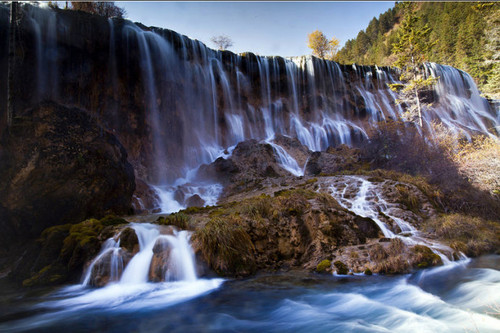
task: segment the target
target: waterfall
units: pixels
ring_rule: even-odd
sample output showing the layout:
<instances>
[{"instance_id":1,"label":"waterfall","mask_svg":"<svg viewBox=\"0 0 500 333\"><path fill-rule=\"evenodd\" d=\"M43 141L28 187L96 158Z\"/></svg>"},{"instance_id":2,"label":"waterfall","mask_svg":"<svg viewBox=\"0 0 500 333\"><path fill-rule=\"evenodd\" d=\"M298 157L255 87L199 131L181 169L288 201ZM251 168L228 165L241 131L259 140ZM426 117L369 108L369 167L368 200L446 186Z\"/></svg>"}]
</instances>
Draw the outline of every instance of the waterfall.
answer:
<instances>
[{"instance_id":1,"label":"waterfall","mask_svg":"<svg viewBox=\"0 0 500 333\"><path fill-rule=\"evenodd\" d=\"M139 250L128 263L124 269L123 260L120 254L120 241L113 238L108 239L103 245L100 253L96 256L87 269L83 276L82 285L87 286L89 285L96 266L109 264L102 261L110 252L112 255L108 269L110 276L108 282L125 286L143 284L150 282L149 276L154 253L153 250L159 243L163 250L168 250L168 256L163 279L165 281L180 281L193 282L197 280L196 265L194 254L190 244L190 232L184 230L180 231L174 230L172 235L161 234L159 226L147 223L132 223L131 227L135 232L137 236L139 244ZM116 238L120 237L119 233Z\"/></svg>"},{"instance_id":2,"label":"waterfall","mask_svg":"<svg viewBox=\"0 0 500 333\"><path fill-rule=\"evenodd\" d=\"M110 253L112 253L112 257L110 265L111 276L110 280L115 282L118 278L120 266L123 270L123 262L119 256L119 252L120 248L119 243L112 238L110 238L103 243L101 251L91 263L83 275L82 284L84 287L89 285L93 270L96 264L100 262L104 257Z\"/></svg>"},{"instance_id":3,"label":"waterfall","mask_svg":"<svg viewBox=\"0 0 500 333\"><path fill-rule=\"evenodd\" d=\"M287 171L295 176L299 177L304 175L304 169L299 167L297 162L284 148L277 144L271 141L273 138L264 141L268 144L272 146L273 150L276 155L278 163Z\"/></svg>"},{"instance_id":4,"label":"waterfall","mask_svg":"<svg viewBox=\"0 0 500 333\"><path fill-rule=\"evenodd\" d=\"M102 38L72 17L72 12L63 13L26 5L30 28L25 27L22 35L27 52L22 64L34 69L25 76L25 82L37 82L38 96L30 97L35 89L21 87L20 96L28 96L21 102L26 106L34 105L42 98L50 97L61 103L83 107L100 118L102 124L113 124L115 133L127 150L136 170L142 180L163 190L180 184L178 179L186 179L189 172L222 156L224 150L246 139L266 140L277 134L295 137L312 151L318 151L341 144L356 145L367 139L369 130L377 126L377 122L401 117L403 110L395 101L395 95L386 84L396 82L397 70L387 67L343 65L309 56L287 58L258 56L251 53L238 54L212 50L200 42L166 29L152 28L146 29L129 21L105 20L95 30L109 32L109 38ZM500 117L480 95L472 79L467 73L451 67L432 63L424 65L428 75L439 77L431 94L433 106L422 111L424 123L430 130L432 121L439 121L452 130L471 134L475 132L498 136ZM274 147L278 159L296 174L301 174L280 148ZM101 59L105 59L107 80L99 80L103 68ZM95 46L88 51L85 42ZM183 203L167 205L183 207ZM59 88L66 89L64 94L59 93ZM79 54L86 51L84 60ZM208 184L214 189L218 184Z\"/></svg>"}]
</instances>

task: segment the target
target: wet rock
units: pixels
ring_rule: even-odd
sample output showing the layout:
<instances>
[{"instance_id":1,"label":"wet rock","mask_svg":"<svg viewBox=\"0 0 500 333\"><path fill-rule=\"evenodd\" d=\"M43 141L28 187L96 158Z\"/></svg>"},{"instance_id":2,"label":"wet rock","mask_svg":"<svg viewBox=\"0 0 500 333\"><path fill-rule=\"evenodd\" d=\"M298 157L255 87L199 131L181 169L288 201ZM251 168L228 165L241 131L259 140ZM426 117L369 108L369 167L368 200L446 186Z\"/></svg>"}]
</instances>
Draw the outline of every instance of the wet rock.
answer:
<instances>
[{"instance_id":1,"label":"wet rock","mask_svg":"<svg viewBox=\"0 0 500 333\"><path fill-rule=\"evenodd\" d=\"M367 238L378 238L383 236L382 232L378 226L375 221L374 221L370 218L360 217L362 216L356 216L354 220L355 223L358 228L360 234Z\"/></svg>"},{"instance_id":2,"label":"wet rock","mask_svg":"<svg viewBox=\"0 0 500 333\"><path fill-rule=\"evenodd\" d=\"M358 149L352 148L345 145L340 145L335 148L330 147L324 152L313 152L310 156L305 168L305 175L314 176L322 174L334 174L342 170L352 170L359 165L360 160L359 155L360 154Z\"/></svg>"},{"instance_id":3,"label":"wet rock","mask_svg":"<svg viewBox=\"0 0 500 333\"><path fill-rule=\"evenodd\" d=\"M89 282L90 285L96 287L103 287L109 283L119 281L125 268L132 258L134 256L127 251L122 249L116 249L115 251L111 250L100 258L100 260L94 264L92 268L90 281Z\"/></svg>"},{"instance_id":4,"label":"wet rock","mask_svg":"<svg viewBox=\"0 0 500 333\"><path fill-rule=\"evenodd\" d=\"M154 189L150 187L147 183L140 179L136 178L136 187L133 198L132 203L133 208L135 213L142 213L155 208L159 206L160 199Z\"/></svg>"},{"instance_id":5,"label":"wet rock","mask_svg":"<svg viewBox=\"0 0 500 333\"><path fill-rule=\"evenodd\" d=\"M187 199L186 201L186 205L188 208L191 207L202 207L205 205L205 201L197 194L195 194Z\"/></svg>"},{"instance_id":6,"label":"wet rock","mask_svg":"<svg viewBox=\"0 0 500 333\"><path fill-rule=\"evenodd\" d=\"M139 244L137 236L134 229L127 227L120 233L120 246L128 251L132 254L138 253L139 249Z\"/></svg>"},{"instance_id":7,"label":"wet rock","mask_svg":"<svg viewBox=\"0 0 500 333\"><path fill-rule=\"evenodd\" d=\"M277 134L274 139L273 142L277 144L283 148L296 160L299 167L303 168L309 158L311 151L296 138L291 137Z\"/></svg>"},{"instance_id":8,"label":"wet rock","mask_svg":"<svg viewBox=\"0 0 500 333\"><path fill-rule=\"evenodd\" d=\"M167 274L170 264L169 260L171 251L171 247L167 240L163 238L159 238L156 242L153 248L153 256L150 267L149 272L149 280L153 282L161 282L166 280ZM173 266L171 269L175 269Z\"/></svg>"}]
</instances>

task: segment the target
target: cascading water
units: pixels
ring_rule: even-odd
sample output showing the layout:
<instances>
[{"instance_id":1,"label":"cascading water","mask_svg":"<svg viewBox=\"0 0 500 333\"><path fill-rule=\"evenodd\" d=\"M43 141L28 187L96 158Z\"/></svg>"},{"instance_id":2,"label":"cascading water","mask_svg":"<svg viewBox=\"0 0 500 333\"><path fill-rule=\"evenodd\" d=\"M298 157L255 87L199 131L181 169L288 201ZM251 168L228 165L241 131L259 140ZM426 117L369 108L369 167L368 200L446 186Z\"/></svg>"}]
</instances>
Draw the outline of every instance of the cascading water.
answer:
<instances>
[{"instance_id":1,"label":"cascading water","mask_svg":"<svg viewBox=\"0 0 500 333\"><path fill-rule=\"evenodd\" d=\"M69 311L80 311L84 309L97 309L110 306L121 311L132 311L136 309L162 307L185 301L207 293L220 287L223 279L201 279L197 277L195 257L190 244L190 233L186 231L178 231L174 228L161 229L160 226L147 223L133 223L129 226L135 231L139 244L139 250L127 264L124 260L123 254L125 250L120 247L120 233L104 242L100 252L91 263L84 274L81 285L69 287L62 291L66 299L46 304L55 308L63 307ZM102 273L110 274L109 279L103 288L94 289L88 288L96 275ZM151 273L155 268L163 273L160 280L165 282L152 283L150 277ZM165 254L164 260L161 267L154 267L153 256L158 253ZM105 260L109 254L113 254L111 260Z\"/></svg>"},{"instance_id":2,"label":"cascading water","mask_svg":"<svg viewBox=\"0 0 500 333\"><path fill-rule=\"evenodd\" d=\"M379 187L367 179L359 176L346 176L344 177L339 177L335 183L331 185L328 190L341 206L360 216L372 219L379 227L385 237L390 238L398 237L408 245L415 245L420 244L429 247L435 254L439 255L445 265L451 262L447 255L451 255L454 251L447 246L422 237L421 233L412 225L407 221L397 216L401 209L398 204L388 202L384 197ZM396 232L394 227L388 226L387 219L394 222L399 230ZM462 259L467 259L462 253Z\"/></svg>"},{"instance_id":3,"label":"cascading water","mask_svg":"<svg viewBox=\"0 0 500 333\"><path fill-rule=\"evenodd\" d=\"M88 63L79 67L86 72L77 72L78 65L67 68L67 44L75 39L68 33L80 28L68 16L51 10L25 6L30 28L25 35L33 34L35 51L26 55L40 93L31 99L26 99L25 104L34 103L51 92L50 97L65 104L77 104L97 96L106 101L106 112L91 107L89 111L93 112L112 128L126 146L141 141L141 147L130 149L144 155L132 156L142 179L157 187L160 196L171 202L172 193L165 189L180 185L178 179L185 179L188 172L219 157L225 149L247 139L265 140L279 134L296 137L313 152L343 143L354 144L367 138L367 130L381 120L398 117L403 111L387 84L395 82L393 69L361 66L344 66L309 56L288 58L256 56L250 53L240 55L208 49L204 44L168 30L154 29L147 31L131 22L110 20L103 22L102 31L109 32L109 38L102 42L108 57L105 83L110 89L97 85L89 91L79 91L79 97L76 101L71 93L59 94L59 88L74 84L74 77L84 78L94 69ZM498 133L499 117L481 97L469 75L451 67L428 63L425 68L429 74L440 78L435 88L435 102L432 108L424 111L423 117L427 127L434 119L457 131L459 130ZM144 110L144 117L127 122L121 120L121 111L125 105L135 110ZM301 174L280 148L272 146L280 159L295 176ZM169 211L185 203L162 203ZM133 88L143 97L136 99L125 87ZM214 192L215 184L206 184L211 188L200 192ZM66 76L57 75L64 70L73 74ZM143 131L138 137L127 137Z\"/></svg>"},{"instance_id":4,"label":"cascading water","mask_svg":"<svg viewBox=\"0 0 500 333\"><path fill-rule=\"evenodd\" d=\"M83 280L82 285L87 286L91 280L94 268L101 263L108 253L113 253L113 258L109 263L109 271L111 275L110 281L125 285L128 284L143 284L149 281L150 268L152 264L153 253L153 249L156 245L164 243L168 244L169 253L166 271L165 281L197 281L194 254L190 244L190 233L187 231L178 231L174 229L171 234L161 234L159 226L146 223L138 224L132 222L131 227L135 232L137 236L139 244L139 252L131 259L123 271L123 259L119 258L120 242L114 239L119 238L120 234L107 240L103 245L101 251L91 263L85 273ZM120 278L118 267L120 265L123 272Z\"/></svg>"},{"instance_id":5,"label":"cascading water","mask_svg":"<svg viewBox=\"0 0 500 333\"><path fill-rule=\"evenodd\" d=\"M394 102L396 97L386 84L395 82L396 71L386 67L346 66L308 56L288 58L256 56L250 53L238 55L209 49L202 43L171 31L153 28L147 31L128 21L110 20L103 22L102 31L109 33L109 38L100 42L108 57L106 75L111 76L103 81L113 89L106 89L97 82L87 91L79 91L77 101L71 93L56 94L52 97L63 103L77 105L96 96L106 102L105 109L112 112L102 112L100 104L90 105L89 111L93 112L114 130L131 154L140 178L168 193L159 194L169 201L172 196L166 189L180 185L178 179L187 179L186 174L203 164L213 162L227 148L247 139L265 140L279 134L296 137L313 152L343 143L351 145L367 139L367 131L381 120L398 118L403 112L402 107ZM81 28L68 18L72 13L62 13L27 6L31 29L36 45L36 52L25 58L33 68L33 81L48 91L74 84L74 77L83 79L95 70L91 62L78 67L72 57L72 68L67 68L68 43L75 39L69 33ZM480 95L469 75L452 67L435 64L426 64L428 74L440 77L435 89L433 108L424 111L423 118L427 128L434 119L456 131L462 130L498 134L499 116ZM119 120L126 113L136 114L142 109L144 113L128 121ZM162 207L173 206L184 207L184 203L163 203ZM55 72L69 71L72 75L58 77ZM279 159L284 159L281 149L274 147ZM80 34L92 40L85 30ZM36 103L38 99L34 98L24 103Z\"/></svg>"}]
</instances>

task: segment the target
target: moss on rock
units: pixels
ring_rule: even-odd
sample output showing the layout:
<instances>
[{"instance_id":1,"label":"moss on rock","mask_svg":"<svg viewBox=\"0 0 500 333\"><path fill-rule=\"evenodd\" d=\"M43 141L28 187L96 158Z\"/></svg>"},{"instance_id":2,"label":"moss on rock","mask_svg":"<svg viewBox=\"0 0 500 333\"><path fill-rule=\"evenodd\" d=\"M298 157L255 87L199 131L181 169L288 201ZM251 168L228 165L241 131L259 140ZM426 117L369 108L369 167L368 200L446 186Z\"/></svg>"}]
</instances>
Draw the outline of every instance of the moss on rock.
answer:
<instances>
[{"instance_id":1,"label":"moss on rock","mask_svg":"<svg viewBox=\"0 0 500 333\"><path fill-rule=\"evenodd\" d=\"M127 223L129 223L123 219L113 216L107 216L101 220L93 219L89 219L77 224L68 224L50 227L44 230L38 240L40 247L39 255L34 265L31 269L31 275L23 280L23 286L28 287L43 285L51 285L66 282L80 277L82 273L84 264L99 252L103 240L102 233L108 233L110 229Z\"/></svg>"},{"instance_id":2,"label":"moss on rock","mask_svg":"<svg viewBox=\"0 0 500 333\"><path fill-rule=\"evenodd\" d=\"M342 275L347 275L349 271L347 265L340 261L335 261L334 263L335 269L336 267L337 274Z\"/></svg>"},{"instance_id":3,"label":"moss on rock","mask_svg":"<svg viewBox=\"0 0 500 333\"><path fill-rule=\"evenodd\" d=\"M331 271L331 261L326 259L324 260L323 260L318 264L316 268L316 272L321 273L330 273Z\"/></svg>"},{"instance_id":4,"label":"moss on rock","mask_svg":"<svg viewBox=\"0 0 500 333\"><path fill-rule=\"evenodd\" d=\"M415 255L413 261L413 265L419 268L425 268L433 266L442 265L442 261L441 257L433 252L429 247L422 245L415 245L412 249Z\"/></svg>"}]
</instances>

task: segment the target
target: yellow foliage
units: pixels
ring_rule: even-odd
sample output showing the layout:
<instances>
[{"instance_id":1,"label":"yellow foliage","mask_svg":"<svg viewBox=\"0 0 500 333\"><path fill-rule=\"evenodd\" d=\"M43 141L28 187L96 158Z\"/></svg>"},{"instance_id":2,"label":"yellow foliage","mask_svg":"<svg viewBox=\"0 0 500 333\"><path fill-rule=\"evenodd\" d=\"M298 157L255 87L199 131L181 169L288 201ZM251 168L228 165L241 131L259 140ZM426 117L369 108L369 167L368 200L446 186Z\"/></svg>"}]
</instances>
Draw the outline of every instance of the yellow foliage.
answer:
<instances>
[{"instance_id":1,"label":"yellow foliage","mask_svg":"<svg viewBox=\"0 0 500 333\"><path fill-rule=\"evenodd\" d=\"M317 30L308 35L308 47L312 49L314 55L320 58L331 60L333 60L338 50L339 45L339 41L334 36L330 41L321 31Z\"/></svg>"}]
</instances>

